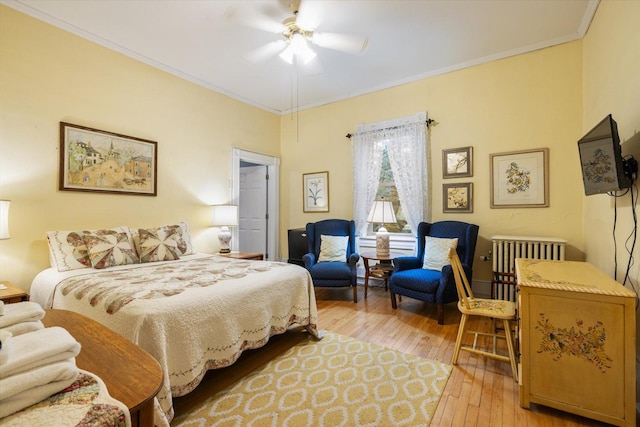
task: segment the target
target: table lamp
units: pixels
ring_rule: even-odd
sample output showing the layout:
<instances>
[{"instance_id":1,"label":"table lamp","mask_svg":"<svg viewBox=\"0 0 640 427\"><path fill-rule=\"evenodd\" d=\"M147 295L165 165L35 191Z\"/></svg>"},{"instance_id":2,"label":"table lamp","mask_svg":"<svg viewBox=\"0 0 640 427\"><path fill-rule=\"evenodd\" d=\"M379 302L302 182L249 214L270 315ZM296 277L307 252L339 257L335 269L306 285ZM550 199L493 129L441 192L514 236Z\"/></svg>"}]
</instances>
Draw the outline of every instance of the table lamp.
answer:
<instances>
[{"instance_id":1,"label":"table lamp","mask_svg":"<svg viewBox=\"0 0 640 427\"><path fill-rule=\"evenodd\" d=\"M9 216L10 200L0 200L0 239L10 239L9 226Z\"/></svg>"},{"instance_id":2,"label":"table lamp","mask_svg":"<svg viewBox=\"0 0 640 427\"><path fill-rule=\"evenodd\" d=\"M212 225L221 227L218 236L220 244L220 253L224 254L226 253L230 253L230 242L232 235L229 226L238 226L238 206L232 205L212 205Z\"/></svg>"},{"instance_id":3,"label":"table lamp","mask_svg":"<svg viewBox=\"0 0 640 427\"><path fill-rule=\"evenodd\" d=\"M392 203L381 198L381 200L375 200L367 218L367 222L372 223L380 223L381 225L376 234L376 255L379 257L388 257L390 253L389 250L389 235L387 230L384 226L385 223L395 223L397 222Z\"/></svg>"}]
</instances>

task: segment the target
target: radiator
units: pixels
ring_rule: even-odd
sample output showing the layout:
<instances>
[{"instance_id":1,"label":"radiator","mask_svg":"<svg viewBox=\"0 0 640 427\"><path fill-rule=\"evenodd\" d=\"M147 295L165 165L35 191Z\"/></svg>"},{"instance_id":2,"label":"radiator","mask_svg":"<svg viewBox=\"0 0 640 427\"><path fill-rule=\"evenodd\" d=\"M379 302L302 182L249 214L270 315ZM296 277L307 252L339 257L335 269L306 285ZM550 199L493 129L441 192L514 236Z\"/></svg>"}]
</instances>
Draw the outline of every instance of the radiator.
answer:
<instances>
[{"instance_id":1,"label":"radiator","mask_svg":"<svg viewBox=\"0 0 640 427\"><path fill-rule=\"evenodd\" d=\"M513 275L515 272L515 258L527 258L551 260L564 260L565 256L565 245L567 241L561 238L547 237L515 236L497 235L491 237L492 243L493 277L492 286L492 297L500 299L515 301L515 286L513 286Z\"/></svg>"}]
</instances>

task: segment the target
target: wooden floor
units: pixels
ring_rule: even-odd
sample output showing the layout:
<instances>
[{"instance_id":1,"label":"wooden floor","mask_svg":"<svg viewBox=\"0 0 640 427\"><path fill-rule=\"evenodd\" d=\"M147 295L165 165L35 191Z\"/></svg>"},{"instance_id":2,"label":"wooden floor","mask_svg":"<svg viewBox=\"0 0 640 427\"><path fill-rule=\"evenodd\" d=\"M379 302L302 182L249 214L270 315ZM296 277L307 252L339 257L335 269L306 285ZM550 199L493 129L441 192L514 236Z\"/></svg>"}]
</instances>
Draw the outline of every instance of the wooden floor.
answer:
<instances>
[{"instance_id":1,"label":"wooden floor","mask_svg":"<svg viewBox=\"0 0 640 427\"><path fill-rule=\"evenodd\" d=\"M388 292L381 287L370 287L365 301L363 289L359 289L358 304L353 303L352 290L346 288L338 289L316 288L316 296L319 313L319 325L321 329L386 346L394 349L447 363L451 362L460 316L454 303L445 307L445 325L437 325L435 306L406 298L399 303L397 311L392 309ZM510 364L461 351L459 365L455 364L431 426L473 426L484 427L515 426L519 427L534 426L608 426L605 424L538 405L532 405L532 409L524 409L519 406L517 383L512 378ZM305 334L297 329L272 338L265 347L247 352L231 367L209 372L195 391L185 397L175 399L176 415L198 404L214 393L230 384L302 340ZM476 322L474 329L490 330L491 326L488 321Z\"/></svg>"}]
</instances>

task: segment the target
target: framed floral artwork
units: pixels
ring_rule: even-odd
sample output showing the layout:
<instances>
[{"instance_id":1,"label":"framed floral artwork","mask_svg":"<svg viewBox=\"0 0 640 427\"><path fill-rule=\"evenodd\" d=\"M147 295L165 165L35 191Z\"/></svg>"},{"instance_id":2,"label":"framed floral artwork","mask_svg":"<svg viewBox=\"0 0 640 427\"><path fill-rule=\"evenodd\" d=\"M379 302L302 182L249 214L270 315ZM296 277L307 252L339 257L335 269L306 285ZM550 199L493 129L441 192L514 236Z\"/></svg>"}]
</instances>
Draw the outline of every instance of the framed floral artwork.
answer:
<instances>
[{"instance_id":1,"label":"framed floral artwork","mask_svg":"<svg viewBox=\"0 0 640 427\"><path fill-rule=\"evenodd\" d=\"M329 174L328 170L323 172L316 172L303 174L303 212L329 212Z\"/></svg>"},{"instance_id":2,"label":"framed floral artwork","mask_svg":"<svg viewBox=\"0 0 640 427\"><path fill-rule=\"evenodd\" d=\"M549 148L490 154L491 182L491 208L538 207L549 207L548 193L549 179L548 166Z\"/></svg>"},{"instance_id":3,"label":"framed floral artwork","mask_svg":"<svg viewBox=\"0 0 640 427\"><path fill-rule=\"evenodd\" d=\"M443 178L469 177L473 176L473 148L471 146L459 148L443 150Z\"/></svg>"},{"instance_id":4,"label":"framed floral artwork","mask_svg":"<svg viewBox=\"0 0 640 427\"><path fill-rule=\"evenodd\" d=\"M443 184L443 212L448 213L473 213L473 184L469 182L470 183Z\"/></svg>"}]
</instances>

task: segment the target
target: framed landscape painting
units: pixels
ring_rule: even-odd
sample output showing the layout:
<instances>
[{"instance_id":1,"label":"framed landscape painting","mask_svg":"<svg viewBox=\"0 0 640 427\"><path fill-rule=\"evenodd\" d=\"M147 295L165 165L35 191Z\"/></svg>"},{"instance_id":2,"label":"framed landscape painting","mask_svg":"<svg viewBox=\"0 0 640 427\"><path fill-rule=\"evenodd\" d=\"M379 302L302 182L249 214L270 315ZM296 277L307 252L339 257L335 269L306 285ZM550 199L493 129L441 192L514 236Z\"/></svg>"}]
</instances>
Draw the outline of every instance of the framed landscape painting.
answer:
<instances>
[{"instance_id":1,"label":"framed landscape painting","mask_svg":"<svg viewBox=\"0 0 640 427\"><path fill-rule=\"evenodd\" d=\"M319 172L303 174L303 212L329 212L329 171Z\"/></svg>"},{"instance_id":2,"label":"framed landscape painting","mask_svg":"<svg viewBox=\"0 0 640 427\"><path fill-rule=\"evenodd\" d=\"M548 148L494 154L490 154L491 184L491 208L538 207L549 207L548 194L549 177L548 172Z\"/></svg>"},{"instance_id":3,"label":"framed landscape painting","mask_svg":"<svg viewBox=\"0 0 640 427\"><path fill-rule=\"evenodd\" d=\"M67 123L60 122L60 165L59 190L157 196L157 142Z\"/></svg>"}]
</instances>

